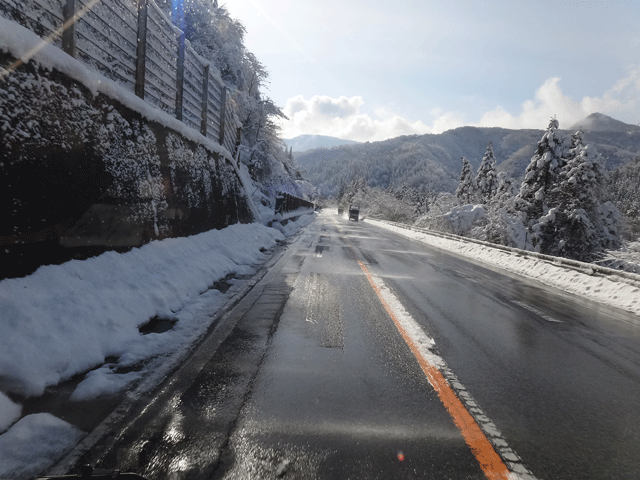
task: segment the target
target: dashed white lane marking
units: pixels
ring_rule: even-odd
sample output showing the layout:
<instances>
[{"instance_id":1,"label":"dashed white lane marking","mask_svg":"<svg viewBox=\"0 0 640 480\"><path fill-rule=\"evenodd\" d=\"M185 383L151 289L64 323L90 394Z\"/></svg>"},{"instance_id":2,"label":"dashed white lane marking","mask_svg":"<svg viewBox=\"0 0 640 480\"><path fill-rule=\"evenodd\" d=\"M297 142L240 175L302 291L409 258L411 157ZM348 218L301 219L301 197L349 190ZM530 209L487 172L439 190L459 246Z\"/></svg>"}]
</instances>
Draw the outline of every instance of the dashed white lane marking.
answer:
<instances>
[{"instance_id":1,"label":"dashed white lane marking","mask_svg":"<svg viewBox=\"0 0 640 480\"><path fill-rule=\"evenodd\" d=\"M562 321L550 316L544 312L536 308L518 300L514 300L513 303L539 316L547 321L555 323L563 323Z\"/></svg>"}]
</instances>

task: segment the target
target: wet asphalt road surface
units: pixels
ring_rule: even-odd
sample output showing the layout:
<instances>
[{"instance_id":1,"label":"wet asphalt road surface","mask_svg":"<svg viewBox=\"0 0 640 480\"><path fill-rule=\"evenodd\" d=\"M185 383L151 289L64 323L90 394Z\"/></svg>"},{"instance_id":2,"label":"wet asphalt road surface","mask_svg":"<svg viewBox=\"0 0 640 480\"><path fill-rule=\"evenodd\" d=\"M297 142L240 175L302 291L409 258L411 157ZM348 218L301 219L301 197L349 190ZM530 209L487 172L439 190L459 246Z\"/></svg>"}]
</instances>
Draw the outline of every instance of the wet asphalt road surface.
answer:
<instances>
[{"instance_id":1,"label":"wet asphalt road surface","mask_svg":"<svg viewBox=\"0 0 640 480\"><path fill-rule=\"evenodd\" d=\"M357 261L383 281L422 330L435 341L435 350L495 427L532 477L539 479L640 479L640 318L547 288L538 283L473 264L363 222L355 223L326 211L297 238L262 279L219 324L192 357L159 390L122 431L96 450L91 461L97 466L138 472L152 479L349 479L482 479L488 476L420 367Z\"/></svg>"}]
</instances>

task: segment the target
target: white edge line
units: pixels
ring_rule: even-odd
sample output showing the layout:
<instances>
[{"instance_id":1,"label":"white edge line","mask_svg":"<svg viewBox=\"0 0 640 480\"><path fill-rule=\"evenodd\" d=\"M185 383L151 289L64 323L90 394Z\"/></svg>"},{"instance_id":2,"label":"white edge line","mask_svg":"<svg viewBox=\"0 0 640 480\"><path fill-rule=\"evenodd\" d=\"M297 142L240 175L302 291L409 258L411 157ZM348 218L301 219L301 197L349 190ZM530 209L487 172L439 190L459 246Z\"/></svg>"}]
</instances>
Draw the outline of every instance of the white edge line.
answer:
<instances>
[{"instance_id":1,"label":"white edge line","mask_svg":"<svg viewBox=\"0 0 640 480\"><path fill-rule=\"evenodd\" d=\"M508 444L505 438L495 425L485 414L473 397L460 382L441 356L434 353L435 341L427 335L386 285L382 279L373 273L369 272L385 301L393 311L402 326L418 347L420 355L428 362L436 367L443 375L453 390L477 423L504 462L510 470L510 477L514 480L538 480L525 466L522 460Z\"/></svg>"}]
</instances>

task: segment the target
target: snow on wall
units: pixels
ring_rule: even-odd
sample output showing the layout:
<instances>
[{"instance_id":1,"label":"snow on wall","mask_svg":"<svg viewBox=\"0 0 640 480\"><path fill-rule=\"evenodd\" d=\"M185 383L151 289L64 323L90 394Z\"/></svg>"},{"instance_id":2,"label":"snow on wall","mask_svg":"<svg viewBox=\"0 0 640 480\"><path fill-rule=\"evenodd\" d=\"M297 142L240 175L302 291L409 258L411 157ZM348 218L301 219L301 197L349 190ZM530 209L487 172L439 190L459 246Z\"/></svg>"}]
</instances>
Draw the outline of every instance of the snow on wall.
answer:
<instances>
[{"instance_id":1,"label":"snow on wall","mask_svg":"<svg viewBox=\"0 0 640 480\"><path fill-rule=\"evenodd\" d=\"M201 147L197 147L195 152L178 136L170 133L167 137L167 145L171 162L171 173L172 183L175 185L181 184L182 187L178 193L183 197L184 202L190 208L196 208L202 206L205 199L210 197L212 193L212 175L215 176L216 170L216 162L208 156L206 151ZM188 178L187 183L181 180Z\"/></svg>"},{"instance_id":2,"label":"snow on wall","mask_svg":"<svg viewBox=\"0 0 640 480\"><path fill-rule=\"evenodd\" d=\"M106 141L100 143L97 152L102 155L108 173L116 180L105 193L105 196L117 199L117 203L133 204L130 220L138 224L152 221L155 237L165 236L168 232L167 224L159 214L168 207L164 192L164 185L161 171L160 158L157 151L157 139L152 129L139 120L127 121L117 110L108 108L109 112L106 116L106 123L100 125L100 133L110 132L105 137L97 139Z\"/></svg>"},{"instance_id":3,"label":"snow on wall","mask_svg":"<svg viewBox=\"0 0 640 480\"><path fill-rule=\"evenodd\" d=\"M79 82L91 91L93 95L103 94L137 112L149 121L156 122L180 134L186 138L204 145L209 151L218 153L229 159L233 158L232 153L218 143L218 138L206 137L202 136L200 132L188 127L182 122L176 119L172 113L167 113L153 106L122 87L118 84L93 71L77 60L67 55L61 50L41 39L32 32L12 21L0 16L0 50L24 62L32 60L41 66L49 70L56 70L63 73L70 78ZM210 85L221 89L222 81L213 65L210 74ZM209 96L209 105L220 105L220 98Z\"/></svg>"},{"instance_id":4,"label":"snow on wall","mask_svg":"<svg viewBox=\"0 0 640 480\"><path fill-rule=\"evenodd\" d=\"M38 251L42 241L55 242L54 248L128 248L146 243L152 239L187 235L252 220L244 189L231 165L204 141L205 145L177 132L173 132L103 95L97 95L55 70L49 71L31 62L11 71L0 66L0 74L5 79L0 85L0 200L11 207L0 212L0 255L32 254L28 246ZM0 65L13 64L15 60L7 55L0 55ZM7 276L3 268L0 278Z\"/></svg>"},{"instance_id":5,"label":"snow on wall","mask_svg":"<svg viewBox=\"0 0 640 480\"><path fill-rule=\"evenodd\" d=\"M144 100L163 112L176 118L195 131L200 133L202 121L202 107L205 82L209 83L207 99L207 137L217 143L220 137L219 125L222 107L221 100L223 84L217 69L193 50L187 40L184 45L183 79L179 87L179 49L182 33L165 15L153 0L148 0L147 7L145 45ZM78 18L75 24L75 55L81 61L128 92L135 92L138 37L138 11L135 4L127 0L76 0L76 13ZM0 0L0 26L7 18L29 29L44 40L29 53L29 57L49 44L62 48L61 30L64 23L63 11L66 0ZM234 151L236 138L235 129L229 129L229 138L223 143ZM204 80L205 66L209 66L209 78ZM182 91L182 109L178 104L180 87ZM226 108L235 108L231 102Z\"/></svg>"},{"instance_id":6,"label":"snow on wall","mask_svg":"<svg viewBox=\"0 0 640 480\"><path fill-rule=\"evenodd\" d=\"M36 205L56 189L46 178L38 179L38 171L31 170L41 162L45 163L39 171L59 178L65 168L83 168L70 162L71 154L80 155L83 163L98 163L92 172L87 172L87 180L92 181L95 198L109 199L113 203L132 206L130 220L134 222L153 225L156 235L160 235L158 212L163 210L162 188L155 134L139 119L131 118L127 119L103 98L96 98L78 85L66 84L62 78L36 70L32 64L26 68L13 71L0 87L0 150L2 182L8 201L15 206L8 224L13 226L13 235L30 233L59 219L54 215L43 215L36 223L28 218L38 213ZM69 184L68 191L75 197L85 197L90 193ZM56 182L64 185L74 179L83 181L73 177L62 180L56 177ZM44 189L39 192L32 191L37 184ZM58 191L55 196L60 199L63 195ZM7 71L0 68L0 74ZM33 208L19 208L29 205Z\"/></svg>"}]
</instances>

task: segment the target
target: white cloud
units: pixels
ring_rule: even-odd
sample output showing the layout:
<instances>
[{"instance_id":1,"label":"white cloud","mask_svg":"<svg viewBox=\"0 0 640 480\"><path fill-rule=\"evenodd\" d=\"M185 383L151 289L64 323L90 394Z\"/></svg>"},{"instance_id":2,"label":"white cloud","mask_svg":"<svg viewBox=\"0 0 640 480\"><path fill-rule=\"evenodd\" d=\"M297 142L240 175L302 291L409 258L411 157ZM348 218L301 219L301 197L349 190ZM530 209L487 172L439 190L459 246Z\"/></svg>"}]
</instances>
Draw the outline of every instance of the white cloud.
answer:
<instances>
[{"instance_id":1,"label":"white cloud","mask_svg":"<svg viewBox=\"0 0 640 480\"><path fill-rule=\"evenodd\" d=\"M291 120L282 122L284 138L291 138L301 134L319 134L360 141L373 141L414 134L438 133L465 125L519 129L524 128L545 129L550 118L555 116L559 120L561 128L568 128L591 113L599 112L630 124L638 124L640 120L640 64L629 69L626 76L599 97L585 97L580 100L573 100L561 90L559 77L547 79L536 91L533 98L523 102L519 113L514 114L499 106L483 114L478 122L469 122L463 113L445 110L437 106L424 114L429 117L428 124L421 120L411 121L385 108L376 108L373 117L360 111L365 102L361 96L333 98L328 96L315 96L307 100L301 95L289 99L283 111Z\"/></svg>"},{"instance_id":2,"label":"white cloud","mask_svg":"<svg viewBox=\"0 0 640 480\"><path fill-rule=\"evenodd\" d=\"M306 99L301 95L288 99L283 111L290 121L282 121L283 130L282 134L284 138L291 138L301 134L319 134L360 141L369 141L382 140L404 135L431 133L434 129L420 121L410 121L386 109L376 109L375 117L360 112L360 108L365 104L361 96L332 98L328 96L315 96L310 99Z\"/></svg>"},{"instance_id":3,"label":"white cloud","mask_svg":"<svg viewBox=\"0 0 640 480\"><path fill-rule=\"evenodd\" d=\"M467 125L465 122L462 114L458 112L441 112L433 121L432 129L433 133L439 133L462 126Z\"/></svg>"},{"instance_id":4,"label":"white cloud","mask_svg":"<svg viewBox=\"0 0 640 480\"><path fill-rule=\"evenodd\" d=\"M359 111L365 102L361 96L332 98L328 96L315 96L308 100L301 95L288 99L283 111L290 121L282 121L284 138L292 138L301 134L313 134L326 135L358 141L377 141L404 135L439 133L465 124L463 116L457 112L445 112L436 106L430 113L433 124L429 125L421 121L411 121L386 108L376 108L374 117Z\"/></svg>"},{"instance_id":5,"label":"white cloud","mask_svg":"<svg viewBox=\"0 0 640 480\"><path fill-rule=\"evenodd\" d=\"M637 124L640 122L640 65L636 65L629 69L627 76L619 81L600 98L585 97L581 102L584 110L598 111L606 114L625 122Z\"/></svg>"},{"instance_id":6,"label":"white cloud","mask_svg":"<svg viewBox=\"0 0 640 480\"><path fill-rule=\"evenodd\" d=\"M550 118L554 116L559 120L561 128L570 126L592 113L597 112L602 113L627 123L636 124L640 121L640 65L630 68L626 77L620 80L600 97L585 97L579 101L574 101L562 92L560 85L560 78L554 77L547 80L535 93L534 99L525 101L519 114L513 115L499 106L483 115L477 125L482 126L496 126L515 129L524 128L533 128L540 129L545 128Z\"/></svg>"},{"instance_id":7,"label":"white cloud","mask_svg":"<svg viewBox=\"0 0 640 480\"><path fill-rule=\"evenodd\" d=\"M559 120L561 127L569 126L593 112L585 110L581 102L573 101L560 90L560 78L554 77L547 80L536 92L533 100L527 100L523 103L521 112L514 116L499 106L483 115L478 124L480 126L496 126L515 129L526 128L542 129L546 127L550 118L555 116Z\"/></svg>"}]
</instances>

